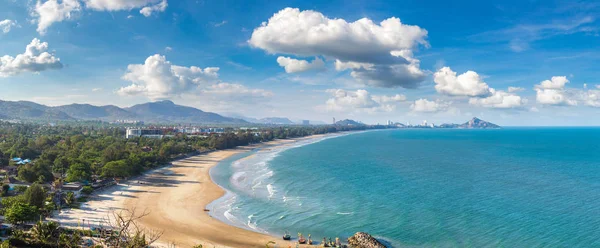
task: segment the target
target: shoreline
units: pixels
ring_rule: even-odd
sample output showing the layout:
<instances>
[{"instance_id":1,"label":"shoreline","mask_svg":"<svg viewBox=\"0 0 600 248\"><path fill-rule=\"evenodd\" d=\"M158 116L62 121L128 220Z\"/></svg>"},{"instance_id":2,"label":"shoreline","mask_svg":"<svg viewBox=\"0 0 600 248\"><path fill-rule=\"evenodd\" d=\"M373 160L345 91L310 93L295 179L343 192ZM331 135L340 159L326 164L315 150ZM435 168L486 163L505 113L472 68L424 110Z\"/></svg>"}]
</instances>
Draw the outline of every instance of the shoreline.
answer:
<instances>
[{"instance_id":1,"label":"shoreline","mask_svg":"<svg viewBox=\"0 0 600 248\"><path fill-rule=\"evenodd\" d=\"M139 220L142 227L148 230L165 231L160 239L151 246L156 247L190 247L200 244L210 247L265 247L266 242L273 241L280 247L295 246L294 242L283 241L280 237L276 237L228 224L217 218L212 216L205 210L212 202L217 202L225 196L227 190L219 185L211 178L210 170L222 161L235 155L269 147L293 144L301 140L318 139L339 134L338 133L307 136L299 138L278 140L225 150L220 150L187 157L174 161L170 165L150 171L133 180L128 180L127 184L123 183L95 194L78 209L71 209L63 211L52 219L64 226L86 228L93 226L100 226L113 211L136 209L137 212L148 212L148 215Z\"/></svg>"},{"instance_id":2,"label":"shoreline","mask_svg":"<svg viewBox=\"0 0 600 248\"><path fill-rule=\"evenodd\" d=\"M217 166L226 166L231 163L252 158L258 154L265 152L269 153L276 149L278 154L279 153L284 151L317 143L327 139L339 137L360 132L340 132L338 133L334 133L314 135L306 137L291 139L294 142L288 142L283 144L267 145L255 148L247 152L239 153L226 158L221 161L216 165L209 169L209 174L212 182L216 184L225 191L225 194L207 205L206 208L210 210L209 215L229 225L239 227L251 231L267 235L281 239L282 233L277 233L273 230L268 231L264 229L253 227L238 219L232 220L226 216L228 211L224 209L222 204L226 204L238 195L230 190L224 185L233 186L224 181L224 177L217 172L217 174L212 173L217 169L222 170L222 168ZM228 182L233 175L230 174L227 178ZM226 161L228 162L222 165L220 165Z\"/></svg>"}]
</instances>

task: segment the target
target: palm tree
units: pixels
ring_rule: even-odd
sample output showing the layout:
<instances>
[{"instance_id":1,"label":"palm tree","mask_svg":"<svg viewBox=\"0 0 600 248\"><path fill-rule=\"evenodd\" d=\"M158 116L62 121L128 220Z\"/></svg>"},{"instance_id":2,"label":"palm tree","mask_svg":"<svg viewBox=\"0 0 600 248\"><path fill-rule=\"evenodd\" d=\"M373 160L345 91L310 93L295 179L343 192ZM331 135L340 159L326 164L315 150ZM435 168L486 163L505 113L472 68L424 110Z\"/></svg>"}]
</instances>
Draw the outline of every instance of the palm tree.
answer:
<instances>
[{"instance_id":1,"label":"palm tree","mask_svg":"<svg viewBox=\"0 0 600 248\"><path fill-rule=\"evenodd\" d=\"M66 204L69 205L73 204L74 203L76 199L75 200L75 196L73 192L67 192L67 193L64 198Z\"/></svg>"},{"instance_id":2,"label":"palm tree","mask_svg":"<svg viewBox=\"0 0 600 248\"><path fill-rule=\"evenodd\" d=\"M40 220L32 227L31 232L33 238L37 241L44 244L52 242L53 238L54 238L54 234L58 232L59 225L55 222L50 221L45 223Z\"/></svg>"},{"instance_id":3,"label":"palm tree","mask_svg":"<svg viewBox=\"0 0 600 248\"><path fill-rule=\"evenodd\" d=\"M80 232L76 231L72 234L68 234L64 232L62 232L59 236L59 243L60 247L71 248L81 247L80 246L81 241L82 243L82 238Z\"/></svg>"}]
</instances>

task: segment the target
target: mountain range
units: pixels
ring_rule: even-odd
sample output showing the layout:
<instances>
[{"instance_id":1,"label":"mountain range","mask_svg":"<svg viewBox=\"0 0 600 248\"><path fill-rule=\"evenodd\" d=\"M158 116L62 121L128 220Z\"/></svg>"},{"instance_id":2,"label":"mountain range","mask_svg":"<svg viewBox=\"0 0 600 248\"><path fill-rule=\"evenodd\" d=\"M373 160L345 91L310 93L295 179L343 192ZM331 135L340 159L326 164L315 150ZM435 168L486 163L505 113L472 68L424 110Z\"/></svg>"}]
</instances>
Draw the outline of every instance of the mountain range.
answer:
<instances>
[{"instance_id":1,"label":"mountain range","mask_svg":"<svg viewBox=\"0 0 600 248\"><path fill-rule=\"evenodd\" d=\"M215 113L207 112L191 107L179 105L167 100L140 104L125 108L121 108L113 105L97 106L86 104L74 104L59 106L48 106L26 101L4 101L0 100L0 118L4 119L58 121L93 120L111 121L122 120L133 120L154 123L185 123L198 124L202 123L213 124L240 124L249 123L241 119L225 117Z\"/></svg>"}]
</instances>

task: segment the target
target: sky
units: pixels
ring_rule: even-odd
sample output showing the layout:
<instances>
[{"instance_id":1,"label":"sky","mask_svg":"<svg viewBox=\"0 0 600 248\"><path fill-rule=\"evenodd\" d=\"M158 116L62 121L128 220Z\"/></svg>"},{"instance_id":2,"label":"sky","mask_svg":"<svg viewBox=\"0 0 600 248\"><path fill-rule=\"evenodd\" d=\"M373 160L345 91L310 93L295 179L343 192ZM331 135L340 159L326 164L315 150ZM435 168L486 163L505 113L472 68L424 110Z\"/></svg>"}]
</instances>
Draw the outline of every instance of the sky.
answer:
<instances>
[{"instance_id":1,"label":"sky","mask_svg":"<svg viewBox=\"0 0 600 248\"><path fill-rule=\"evenodd\" d=\"M307 119L329 122L349 118L367 123L406 122L461 123L475 116L501 125L522 126L600 126L600 3L591 1L323 1L79 0L0 0L0 99L32 101L53 106L76 103L125 107L150 101L164 100L230 116L263 117L287 117L293 120Z\"/></svg>"}]
</instances>

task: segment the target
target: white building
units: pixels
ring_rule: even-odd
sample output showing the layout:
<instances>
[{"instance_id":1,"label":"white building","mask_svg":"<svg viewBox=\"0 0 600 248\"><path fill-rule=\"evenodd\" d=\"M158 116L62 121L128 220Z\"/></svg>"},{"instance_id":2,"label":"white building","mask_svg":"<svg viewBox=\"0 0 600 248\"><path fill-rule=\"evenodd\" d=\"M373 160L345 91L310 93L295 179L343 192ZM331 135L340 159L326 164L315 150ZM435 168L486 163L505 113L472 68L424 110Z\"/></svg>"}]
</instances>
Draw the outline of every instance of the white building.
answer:
<instances>
[{"instance_id":1,"label":"white building","mask_svg":"<svg viewBox=\"0 0 600 248\"><path fill-rule=\"evenodd\" d=\"M158 129L127 129L126 136L127 139L135 137L140 137L161 138L163 137L163 133L162 130Z\"/></svg>"}]
</instances>

